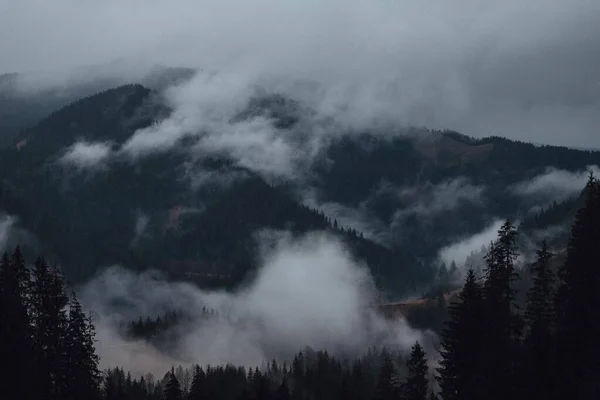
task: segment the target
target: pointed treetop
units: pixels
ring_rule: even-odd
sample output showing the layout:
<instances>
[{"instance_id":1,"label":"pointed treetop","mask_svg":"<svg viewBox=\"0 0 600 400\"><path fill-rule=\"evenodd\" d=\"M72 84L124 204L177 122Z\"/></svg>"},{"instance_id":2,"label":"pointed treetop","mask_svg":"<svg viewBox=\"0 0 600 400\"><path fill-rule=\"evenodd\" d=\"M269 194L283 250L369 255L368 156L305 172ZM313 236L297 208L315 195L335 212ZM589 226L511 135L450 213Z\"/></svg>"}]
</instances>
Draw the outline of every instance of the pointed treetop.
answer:
<instances>
[{"instance_id":1,"label":"pointed treetop","mask_svg":"<svg viewBox=\"0 0 600 400\"><path fill-rule=\"evenodd\" d=\"M596 180L593 169L590 168L588 176L588 185L590 185L594 182L596 181Z\"/></svg>"}]
</instances>

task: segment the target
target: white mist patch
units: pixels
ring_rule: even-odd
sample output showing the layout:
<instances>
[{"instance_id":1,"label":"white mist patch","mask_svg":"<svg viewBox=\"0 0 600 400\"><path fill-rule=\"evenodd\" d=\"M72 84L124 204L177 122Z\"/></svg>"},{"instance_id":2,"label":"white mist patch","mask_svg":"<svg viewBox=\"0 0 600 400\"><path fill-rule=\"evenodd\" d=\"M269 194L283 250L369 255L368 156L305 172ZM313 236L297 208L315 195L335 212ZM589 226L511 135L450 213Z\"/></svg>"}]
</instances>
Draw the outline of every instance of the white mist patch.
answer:
<instances>
[{"instance_id":1,"label":"white mist patch","mask_svg":"<svg viewBox=\"0 0 600 400\"><path fill-rule=\"evenodd\" d=\"M286 358L308 346L336 353L353 354L364 350L370 345L384 345L407 350L417 340L427 343L427 334L410 328L404 320L387 321L374 312L375 296L373 283L366 268L355 261L339 241L324 234L310 234L298 239L278 235L273 247L265 253L263 264L256 277L246 288L235 293L201 291L188 283L169 283L150 273L137 274L118 267L111 268L83 287L81 297L87 307L99 314L98 347L103 367L117 364L141 373L146 367L132 362L148 356L162 373L172 364L175 357L179 363L259 365L263 361L274 357ZM179 334L174 357L165 355L143 342L132 343L119 336L115 328L115 322L159 313L177 308L192 314L199 313L202 307L212 308L219 311L219 316L208 321L194 323ZM144 353L144 346L151 347Z\"/></svg>"},{"instance_id":2,"label":"white mist patch","mask_svg":"<svg viewBox=\"0 0 600 400\"><path fill-rule=\"evenodd\" d=\"M72 165L80 169L93 168L98 166L108 159L111 155L111 147L108 143L79 141L75 143L67 149L65 153L59 160L60 163L68 165Z\"/></svg>"},{"instance_id":3,"label":"white mist patch","mask_svg":"<svg viewBox=\"0 0 600 400\"><path fill-rule=\"evenodd\" d=\"M600 169L597 165L589 166L585 170L573 172L548 167L544 173L537 176L530 180L521 182L512 187L512 191L517 195L523 197L530 197L538 201L542 200L549 201L555 200L560 201L565 200L570 197L578 195L583 189L589 177L589 172L592 171L597 177L600 173Z\"/></svg>"},{"instance_id":4,"label":"white mist patch","mask_svg":"<svg viewBox=\"0 0 600 400\"><path fill-rule=\"evenodd\" d=\"M138 130L122 147L123 152L133 157L141 157L152 153L168 151L186 136L197 136L219 130L229 125L228 120L241 111L252 93L249 77L235 74L213 74L200 71L189 82L169 88L164 95L167 103L173 110L170 117L150 127Z\"/></svg>"},{"instance_id":5,"label":"white mist patch","mask_svg":"<svg viewBox=\"0 0 600 400\"><path fill-rule=\"evenodd\" d=\"M0 212L0 252L6 251L11 252L18 246L30 246L37 247L38 243L36 237L29 232L20 225L18 217Z\"/></svg>"},{"instance_id":6,"label":"white mist patch","mask_svg":"<svg viewBox=\"0 0 600 400\"><path fill-rule=\"evenodd\" d=\"M397 219L404 215L415 214L420 217L425 217L456 209L463 202L467 202L475 204L481 203L483 193L485 189L483 186L475 185L471 184L468 179L462 177L458 177L435 184L428 182L427 184L415 187L408 187L402 188L396 191L397 198L402 202L409 204L409 207L398 212L394 218Z\"/></svg>"},{"instance_id":7,"label":"white mist patch","mask_svg":"<svg viewBox=\"0 0 600 400\"><path fill-rule=\"evenodd\" d=\"M16 221L15 218L0 213L0 253L9 249L6 248L8 241L9 235Z\"/></svg>"},{"instance_id":8,"label":"white mist patch","mask_svg":"<svg viewBox=\"0 0 600 400\"><path fill-rule=\"evenodd\" d=\"M236 118L244 111L251 99L264 93L257 86L258 77L231 72L210 73L199 71L194 78L183 84L172 87L164 93L167 104L174 110L170 117L149 127L136 131L121 148L120 152L135 159L155 153L166 152L175 147L186 137L196 137L196 144L187 149L195 159L207 156L227 156L238 166L254 171L268 178L297 178L305 168L320 152L327 137L307 115L295 129L277 129L270 118L259 115L253 115L243 119Z\"/></svg>"},{"instance_id":9,"label":"white mist patch","mask_svg":"<svg viewBox=\"0 0 600 400\"><path fill-rule=\"evenodd\" d=\"M315 190L305 189L298 195L302 198L302 203L308 207L321 211L324 215L332 220L337 221L339 228L351 228L356 230L364 235L364 237L383 245L389 244L391 239L390 230L385 224L369 211L367 205L368 198L356 208L346 206L342 204L334 202L321 202Z\"/></svg>"},{"instance_id":10,"label":"white mist patch","mask_svg":"<svg viewBox=\"0 0 600 400\"><path fill-rule=\"evenodd\" d=\"M449 266L454 260L459 268L465 267L470 268L464 265L471 252L476 252L480 250L482 246L488 246L489 244L497 239L498 232L504 222L501 220L496 220L490 225L483 230L483 231L441 249L439 253L439 258Z\"/></svg>"}]
</instances>

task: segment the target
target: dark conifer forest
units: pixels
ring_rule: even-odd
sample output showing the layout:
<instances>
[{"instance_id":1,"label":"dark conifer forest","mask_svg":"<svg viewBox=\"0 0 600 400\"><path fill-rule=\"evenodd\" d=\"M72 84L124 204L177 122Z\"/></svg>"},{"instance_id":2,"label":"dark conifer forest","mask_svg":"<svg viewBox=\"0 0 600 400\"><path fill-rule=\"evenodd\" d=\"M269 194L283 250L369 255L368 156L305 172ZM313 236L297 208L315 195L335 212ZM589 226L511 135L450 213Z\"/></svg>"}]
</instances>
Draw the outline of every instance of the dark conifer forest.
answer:
<instances>
[{"instance_id":1,"label":"dark conifer forest","mask_svg":"<svg viewBox=\"0 0 600 400\"><path fill-rule=\"evenodd\" d=\"M486 266L482 277L469 270L457 298L450 302L438 352L428 355L418 341L407 354L374 348L358 358L337 358L322 350L305 349L290 360L275 360L250 368L232 365L208 365L174 366L160 377L147 374L135 376L117 366L104 371L99 371L99 358L96 353L94 319L83 310L74 292L70 290L59 270L40 258L30 265L25 260L19 248L3 255L0 264L0 357L3 372L0 376L2 399L136 399L233 399L374 399L424 400L429 399L592 399L600 397L600 352L597 342L600 335L600 271L597 266L600 237L600 182L591 175L584 192L584 202L573 223L565 261L556 272L551 264L553 257L546 242L541 242L535 260L528 267L532 278L524 308L516 300L519 275L515 263L519 256L517 227L508 219L501 227L485 258ZM152 337L166 326L186 319L185 315L174 311L156 318L134 321L124 327L130 335ZM202 315L210 315L215 312L204 308Z\"/></svg>"}]
</instances>

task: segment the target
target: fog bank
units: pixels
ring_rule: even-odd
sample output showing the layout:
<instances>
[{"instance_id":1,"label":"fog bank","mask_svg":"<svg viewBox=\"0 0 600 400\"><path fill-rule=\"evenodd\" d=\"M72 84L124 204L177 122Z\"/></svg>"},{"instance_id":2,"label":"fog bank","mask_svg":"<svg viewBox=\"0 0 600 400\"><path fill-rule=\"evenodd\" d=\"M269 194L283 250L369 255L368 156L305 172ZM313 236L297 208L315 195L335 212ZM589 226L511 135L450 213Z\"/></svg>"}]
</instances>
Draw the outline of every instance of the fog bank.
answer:
<instances>
[{"instance_id":1,"label":"fog bank","mask_svg":"<svg viewBox=\"0 0 600 400\"><path fill-rule=\"evenodd\" d=\"M233 293L203 291L187 283L167 282L155 273L147 272L140 275L119 267L111 267L81 288L81 297L85 306L97 313L98 346L102 367L120 365L135 372L152 371L163 372L174 363L222 364L226 363L253 366L271 358L286 358L308 346L317 349L326 349L332 353L352 355L363 351L371 345L385 345L393 348L406 350L417 340L427 344L433 339L431 334L411 329L404 320L386 321L371 308L377 302L373 282L367 270L361 263L354 260L338 240L325 234L315 233L294 239L284 234L276 233L264 237L265 248L262 265L256 277L245 288ZM198 316L203 306L219 311L219 316L206 321L195 323L179 332L179 339L171 353L165 354L142 341L131 341L122 337L116 327L119 321L125 321L142 316L153 316L175 308Z\"/></svg>"}]
</instances>

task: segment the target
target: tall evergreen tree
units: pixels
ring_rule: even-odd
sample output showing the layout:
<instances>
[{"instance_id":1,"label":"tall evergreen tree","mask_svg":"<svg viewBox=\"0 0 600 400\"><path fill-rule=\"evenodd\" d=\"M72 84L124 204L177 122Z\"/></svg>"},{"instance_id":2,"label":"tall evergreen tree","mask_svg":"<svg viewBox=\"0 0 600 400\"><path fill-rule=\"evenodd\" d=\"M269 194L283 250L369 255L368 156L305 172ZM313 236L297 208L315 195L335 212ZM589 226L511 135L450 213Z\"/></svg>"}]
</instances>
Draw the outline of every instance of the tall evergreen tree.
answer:
<instances>
[{"instance_id":1,"label":"tall evergreen tree","mask_svg":"<svg viewBox=\"0 0 600 400\"><path fill-rule=\"evenodd\" d=\"M277 400L290 400L290 393L286 378L283 378L282 382L279 386L275 394L274 399Z\"/></svg>"},{"instance_id":2,"label":"tall evergreen tree","mask_svg":"<svg viewBox=\"0 0 600 400\"><path fill-rule=\"evenodd\" d=\"M379 373L374 395L374 400L388 400L397 399L400 388L397 379L394 365L390 356L387 352L383 352L382 357L382 362Z\"/></svg>"},{"instance_id":3,"label":"tall evergreen tree","mask_svg":"<svg viewBox=\"0 0 600 400\"><path fill-rule=\"evenodd\" d=\"M482 309L482 289L476 278L473 269L468 271L464 286L458 296L458 300L449 305L449 318L442 336L440 368L438 368L438 380L440 387L440 395L443 400L468 399L479 399L478 391L480 383L478 382L482 335L481 329Z\"/></svg>"},{"instance_id":4,"label":"tall evergreen tree","mask_svg":"<svg viewBox=\"0 0 600 400\"><path fill-rule=\"evenodd\" d=\"M18 247L10 258L5 252L0 262L0 366L2 366L2 377L0 381L0 393L8 399L33 399L37 398L35 381L34 354L30 321L27 305L28 303L29 275Z\"/></svg>"},{"instance_id":5,"label":"tall evergreen tree","mask_svg":"<svg viewBox=\"0 0 600 400\"><path fill-rule=\"evenodd\" d=\"M165 400L183 400L183 394L181 389L180 384L176 377L173 368L170 373L169 378L164 391Z\"/></svg>"},{"instance_id":6,"label":"tall evergreen tree","mask_svg":"<svg viewBox=\"0 0 600 400\"><path fill-rule=\"evenodd\" d=\"M37 359L37 365L36 372L39 376L40 390L44 399L60 399L65 395L68 377L66 369L68 364L66 356L66 350L68 321L66 309L69 300L64 291L64 284L61 276L56 268L50 268L44 259L39 258L36 262L33 273L34 279L32 286L32 314L34 325L34 343L36 347Z\"/></svg>"},{"instance_id":7,"label":"tall evergreen tree","mask_svg":"<svg viewBox=\"0 0 600 400\"><path fill-rule=\"evenodd\" d=\"M427 377L428 373L428 367L426 358L426 354L422 346L417 341L412 347L411 355L406 364L408 372L407 378L402 388L402 396L403 400L427 400L428 394L428 381Z\"/></svg>"},{"instance_id":8,"label":"tall evergreen tree","mask_svg":"<svg viewBox=\"0 0 600 400\"><path fill-rule=\"evenodd\" d=\"M541 247L536 253L537 257L535 262L531 264L530 269L533 283L527 294L527 305L525 314L528 330L527 336L529 341L537 341L541 340L549 334L553 328L555 318L554 307L555 285L554 278L554 274L551 268L550 262L553 256L549 251L547 241L543 241ZM537 343L541 345L544 343Z\"/></svg>"},{"instance_id":9,"label":"tall evergreen tree","mask_svg":"<svg viewBox=\"0 0 600 400\"><path fill-rule=\"evenodd\" d=\"M115 400L119 399L120 395L118 388L118 382L114 372L114 370L108 369L105 376L103 388L104 398L107 400Z\"/></svg>"},{"instance_id":10,"label":"tall evergreen tree","mask_svg":"<svg viewBox=\"0 0 600 400\"><path fill-rule=\"evenodd\" d=\"M65 346L67 366L66 364L67 392L63 398L76 400L82 398L93 400L99 396L100 373L98 369L99 358L95 352L95 336L94 327L90 318L84 313L75 293L72 293L69 308L67 331ZM128 375L127 383L131 386L131 376Z\"/></svg>"},{"instance_id":11,"label":"tall evergreen tree","mask_svg":"<svg viewBox=\"0 0 600 400\"><path fill-rule=\"evenodd\" d=\"M188 398L190 400L201 400L205 398L204 390L205 374L201 367L197 364L194 369L194 373L191 386L190 391Z\"/></svg>"},{"instance_id":12,"label":"tall evergreen tree","mask_svg":"<svg viewBox=\"0 0 600 400\"><path fill-rule=\"evenodd\" d=\"M516 273L514 264L518 255L516 243L517 231L512 222L507 220L499 230L496 242L492 243L489 251L485 258L486 264L486 277L483 289L484 296L483 325L483 332L486 342L481 355L484 361L482 365L482 387L484 391L483 395L489 399L505 399L513 396L518 389L519 376L517 372L520 340L522 325L517 313L517 309L513 284L518 277Z\"/></svg>"},{"instance_id":13,"label":"tall evergreen tree","mask_svg":"<svg viewBox=\"0 0 600 400\"><path fill-rule=\"evenodd\" d=\"M552 346L555 322L554 303L555 289L554 274L549 265L553 255L549 252L547 242L543 240L541 248L537 252L537 260L530 266L533 283L527 294L527 305L525 315L525 320L527 324L527 332L525 342L525 373L530 396L546 400L550 395L550 388L548 384L551 380L551 374L553 367L553 355Z\"/></svg>"},{"instance_id":14,"label":"tall evergreen tree","mask_svg":"<svg viewBox=\"0 0 600 400\"><path fill-rule=\"evenodd\" d=\"M449 269L448 273L450 277L454 277L456 274L458 270L458 268L455 261L453 260Z\"/></svg>"},{"instance_id":15,"label":"tall evergreen tree","mask_svg":"<svg viewBox=\"0 0 600 400\"><path fill-rule=\"evenodd\" d=\"M560 381L555 379L559 384L556 393L564 398L580 399L585 398L600 398L600 345L598 341L600 334L600 271L597 264L600 259L600 182L591 174L585 189L585 206L578 212L572 228L570 241L568 245L566 261L559 271L560 284L557 295L556 304L558 322L557 343L557 366L560 370Z\"/></svg>"}]
</instances>

